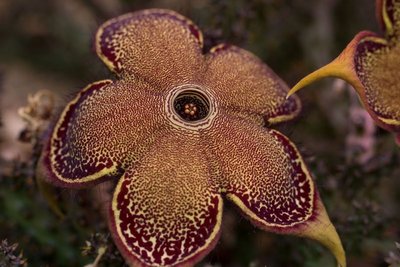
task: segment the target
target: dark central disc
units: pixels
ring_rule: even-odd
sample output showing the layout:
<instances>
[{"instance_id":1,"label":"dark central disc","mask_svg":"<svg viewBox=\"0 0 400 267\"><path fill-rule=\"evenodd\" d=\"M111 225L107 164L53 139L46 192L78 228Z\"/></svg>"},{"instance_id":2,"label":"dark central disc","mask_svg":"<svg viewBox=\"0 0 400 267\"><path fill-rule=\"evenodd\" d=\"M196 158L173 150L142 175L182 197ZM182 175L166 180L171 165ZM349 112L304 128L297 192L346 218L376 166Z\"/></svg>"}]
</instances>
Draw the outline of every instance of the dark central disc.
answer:
<instances>
[{"instance_id":1,"label":"dark central disc","mask_svg":"<svg viewBox=\"0 0 400 267\"><path fill-rule=\"evenodd\" d=\"M187 121L197 121L205 118L209 114L210 108L210 103L206 96L201 93L197 91L188 90L180 93L177 96L174 101L174 108L177 114L183 119Z\"/></svg>"}]
</instances>

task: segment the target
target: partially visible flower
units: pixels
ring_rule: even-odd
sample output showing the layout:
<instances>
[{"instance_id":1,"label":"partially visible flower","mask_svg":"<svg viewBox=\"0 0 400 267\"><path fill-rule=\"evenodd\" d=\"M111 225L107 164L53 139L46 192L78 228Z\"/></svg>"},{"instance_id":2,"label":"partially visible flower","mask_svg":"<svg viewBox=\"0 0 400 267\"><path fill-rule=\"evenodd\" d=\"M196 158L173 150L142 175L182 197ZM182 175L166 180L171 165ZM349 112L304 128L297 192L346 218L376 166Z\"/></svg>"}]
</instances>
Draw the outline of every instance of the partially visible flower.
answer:
<instances>
[{"instance_id":1,"label":"partially visible flower","mask_svg":"<svg viewBox=\"0 0 400 267\"><path fill-rule=\"evenodd\" d=\"M358 33L339 56L329 64L310 74L304 78L290 90L289 95L291 95L297 91L315 81L324 77L331 76L342 78L351 84L356 90L365 108L377 124L381 127L396 134L398 143L400 144L400 0L377 0L376 3L378 20L380 24L385 32L385 36L381 37L376 33L365 31Z\"/></svg>"},{"instance_id":2,"label":"partially visible flower","mask_svg":"<svg viewBox=\"0 0 400 267\"><path fill-rule=\"evenodd\" d=\"M191 266L202 259L215 245L220 235L224 197L232 201L257 226L264 230L307 237L317 240L329 248L341 266L345 266L345 256L339 237L326 212L311 176L297 149L288 138L277 131L263 126L291 119L298 114L301 106L296 96L285 100L288 89L285 83L253 54L234 46L220 44L203 55L203 37L197 26L183 16L168 10L151 9L124 15L111 20L101 26L96 36L96 51L105 64L121 78L117 81L105 80L93 83L82 90L65 108L58 120L44 149L40 166L45 178L52 183L63 187L78 188L112 179L117 183L109 209L109 226L116 244L128 263L134 266Z\"/></svg>"}]
</instances>

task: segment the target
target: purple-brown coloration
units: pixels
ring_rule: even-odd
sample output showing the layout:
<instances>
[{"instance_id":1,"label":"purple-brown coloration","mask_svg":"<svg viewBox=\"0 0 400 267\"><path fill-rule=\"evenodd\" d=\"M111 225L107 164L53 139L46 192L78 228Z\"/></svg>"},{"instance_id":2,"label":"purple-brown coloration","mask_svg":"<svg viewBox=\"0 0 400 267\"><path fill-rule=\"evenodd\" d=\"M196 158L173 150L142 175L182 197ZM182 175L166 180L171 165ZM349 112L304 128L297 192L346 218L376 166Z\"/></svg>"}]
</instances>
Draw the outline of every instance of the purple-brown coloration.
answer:
<instances>
[{"instance_id":1,"label":"purple-brown coloration","mask_svg":"<svg viewBox=\"0 0 400 267\"><path fill-rule=\"evenodd\" d=\"M73 147L68 147L68 144L76 143L76 140L65 140L72 137L67 133L69 126L77 115L76 113L80 111L76 109L94 90L99 90L110 83L110 81L105 81L105 82L94 84L79 94L79 99L75 104L71 104L66 111L64 118L58 129L54 134L54 141L51 145L51 148L61 153L55 155L54 162L61 163L58 165L54 164L53 167L61 176L73 180L99 172L105 168L110 168L112 165L112 161L106 157L101 157L94 161L96 157L93 155L81 155L78 151L74 151ZM81 163L85 162L85 164Z\"/></svg>"},{"instance_id":2,"label":"purple-brown coloration","mask_svg":"<svg viewBox=\"0 0 400 267\"><path fill-rule=\"evenodd\" d=\"M379 118L389 118L393 117L397 120L400 120L400 108L396 107L399 111L397 115L395 111L388 112L383 106L382 103L379 107L379 102L383 102L385 99L379 99L380 97L376 95L380 93L376 91L376 87L372 87L369 83L371 79L370 69L367 68L371 66L369 66L367 61L372 61L367 59L372 55L376 55L383 54L388 52L388 45L386 44L374 41L367 38L376 38L379 40L378 36L372 33L365 37L364 39L360 40L355 51L354 56L354 60L355 70L365 91L365 98L368 105L374 113ZM393 124L395 125L386 125L386 128L389 128L394 131L400 132L400 125ZM395 91L392 95L396 100L397 97ZM383 95L383 97L388 97L387 95ZM394 88L389 88L390 91ZM400 90L400 86L398 86L399 91ZM396 78L395 76L390 78ZM400 98L397 100L400 101ZM379 70L380 72L383 70Z\"/></svg>"},{"instance_id":3,"label":"purple-brown coloration","mask_svg":"<svg viewBox=\"0 0 400 267\"><path fill-rule=\"evenodd\" d=\"M76 117L77 107L90 95L95 91L100 90L113 82L109 80L105 80L92 84L81 91L76 98L77 101L72 101L67 107L63 113L63 119L53 134L52 142L48 142L43 153L44 153L44 163L46 166L46 174L45 176L50 182L61 185L66 185L56 176L61 176L71 180L75 180L100 172L104 169L112 167L112 161L107 157L96 157L93 155L83 155L78 151L74 150L74 147L69 147L68 145L76 142L71 140L71 136L68 132L69 126ZM94 181L97 183L109 178L117 176L117 171L111 176L102 177L101 181ZM59 151L60 153L54 154L50 150ZM53 154L53 159L51 159L50 154ZM74 188L74 183L70 185Z\"/></svg>"},{"instance_id":4,"label":"purple-brown coloration","mask_svg":"<svg viewBox=\"0 0 400 267\"><path fill-rule=\"evenodd\" d=\"M308 172L304 169L304 165L297 151L289 140L277 131L273 130L263 129L236 117L234 114L226 112L223 116L230 119L225 121L216 119L216 125L212 132L204 132L204 136L213 151L223 179L222 184L226 191L228 198L235 198L244 211L248 208L256 216L267 225L272 227L276 226L281 227L292 226L300 222L306 221L312 214L313 204L313 194L314 188ZM231 139L221 141L222 135L230 128L238 128L239 126L244 130L230 133ZM239 167L244 161L248 167Z\"/></svg>"},{"instance_id":5,"label":"purple-brown coloration","mask_svg":"<svg viewBox=\"0 0 400 267\"><path fill-rule=\"evenodd\" d=\"M186 225L184 229L177 228L176 231L180 231L185 230L186 234L178 239L181 234L177 232L169 231L171 232L154 231L159 225L151 221L143 215L139 215L145 207L142 203L138 203L132 208L127 207L132 203L125 198L130 196L132 190L126 189L130 186L130 180L125 180L119 193L117 199L117 209L121 211L118 218L121 222L119 226L122 232L129 232L129 235L123 235L128 244L138 244L132 247L134 253L141 256L141 260L147 264L171 265L177 262L182 258L185 258L190 256L206 245L205 241L212 233L217 226L217 220L220 198L214 197L207 201L208 204L201 215L194 221ZM169 257L164 261L162 257ZM154 238L154 242L150 240Z\"/></svg>"},{"instance_id":6,"label":"purple-brown coloration","mask_svg":"<svg viewBox=\"0 0 400 267\"><path fill-rule=\"evenodd\" d=\"M133 266L191 266L202 259L215 245L220 235L223 204L222 196L232 200L254 224L266 230L303 236L317 240L331 249L341 266L345 266L344 253L338 236L327 215L311 177L298 151L288 138L276 131L264 128L264 126L292 119L299 113L300 103L297 97L285 98L289 88L273 71L253 54L237 47L225 44L214 47L206 54L202 53L202 34L191 21L172 11L153 9L123 15L101 25L96 36L96 52L108 67L121 77L118 81L100 81L89 86L67 105L55 126L42 156L42 171L50 182L65 187L81 187L107 179L114 179L116 184L108 217L110 229L115 242L128 263Z\"/></svg>"},{"instance_id":7,"label":"purple-brown coloration","mask_svg":"<svg viewBox=\"0 0 400 267\"><path fill-rule=\"evenodd\" d=\"M160 10L160 12L155 12L157 11L147 13L145 12L138 12L133 16L121 16L117 23L115 22L107 24L107 26L103 27L102 31L98 39L99 48L101 53L108 61L112 62L114 69L115 73L120 73L122 70L122 66L126 63L122 61L122 60L118 54L119 53L118 49L125 49L113 44L112 36L124 34L123 30L125 26L130 24L136 20L138 21L144 19L155 20L160 19L174 21L178 23L188 27L189 31L196 39L202 46L202 35L198 28L188 20L179 15L175 13L169 12L165 12Z\"/></svg>"}]
</instances>

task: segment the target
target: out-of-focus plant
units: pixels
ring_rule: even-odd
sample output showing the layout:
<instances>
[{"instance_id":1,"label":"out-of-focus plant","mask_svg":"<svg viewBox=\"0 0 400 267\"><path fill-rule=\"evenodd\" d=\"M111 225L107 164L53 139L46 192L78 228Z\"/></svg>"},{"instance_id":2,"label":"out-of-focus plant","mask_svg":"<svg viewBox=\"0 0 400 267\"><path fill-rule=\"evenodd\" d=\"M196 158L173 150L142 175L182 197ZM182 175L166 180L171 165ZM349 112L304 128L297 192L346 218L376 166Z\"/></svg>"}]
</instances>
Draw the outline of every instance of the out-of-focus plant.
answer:
<instances>
[{"instance_id":1,"label":"out-of-focus plant","mask_svg":"<svg viewBox=\"0 0 400 267\"><path fill-rule=\"evenodd\" d=\"M15 267L19 266L23 267L27 266L27 261L23 256L22 252L17 252L18 244L12 244L10 245L7 240L7 239L0 241L0 267Z\"/></svg>"},{"instance_id":2,"label":"out-of-focus plant","mask_svg":"<svg viewBox=\"0 0 400 267\"><path fill-rule=\"evenodd\" d=\"M85 240L85 245L81 248L82 254L87 257L90 257L94 259L94 261L88 265L84 265L87 267L92 266L90 267L101 266L125 266L124 261L118 250L113 243L109 234L99 233L95 233L90 236L89 240Z\"/></svg>"},{"instance_id":3,"label":"out-of-focus plant","mask_svg":"<svg viewBox=\"0 0 400 267\"><path fill-rule=\"evenodd\" d=\"M389 267L399 267L400 265L400 243L395 242L395 244L397 249L398 250L389 252L389 254L386 258L385 260L389 265Z\"/></svg>"}]
</instances>

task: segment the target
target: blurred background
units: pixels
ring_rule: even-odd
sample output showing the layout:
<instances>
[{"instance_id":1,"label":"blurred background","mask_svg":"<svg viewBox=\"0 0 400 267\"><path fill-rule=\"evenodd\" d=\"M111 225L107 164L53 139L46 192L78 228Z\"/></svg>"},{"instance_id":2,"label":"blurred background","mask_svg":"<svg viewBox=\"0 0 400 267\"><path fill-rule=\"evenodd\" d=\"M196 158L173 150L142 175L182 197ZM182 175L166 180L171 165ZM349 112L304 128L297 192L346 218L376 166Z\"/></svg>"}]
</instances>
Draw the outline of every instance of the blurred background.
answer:
<instances>
[{"instance_id":1,"label":"blurred background","mask_svg":"<svg viewBox=\"0 0 400 267\"><path fill-rule=\"evenodd\" d=\"M291 86L302 77L336 57L358 31L366 29L381 33L375 18L374 0L191 0L151 0L145 1L119 0L0 0L0 219L0 266L82 266L94 262L99 247L108 247L98 266L125 266L108 235L106 224L102 219L90 192L46 188L35 180L35 169L40 143L35 136L36 127L26 123L17 112L19 108L27 105L29 96L40 90L50 90L56 105L59 109L81 88L94 81L113 77L92 51L92 39L98 26L111 17L131 11L153 7L160 7L173 9L192 19L204 31L206 48L223 41L246 48L261 58ZM349 266L400 266L400 247L395 244L400 241L400 149L396 146L392 135L376 127L362 109L352 88L340 80L328 79L316 83L299 94L303 101L303 112L297 120L277 127L297 144L314 176L324 203L341 237L347 254ZM215 249L197 266L219 266L248 267L335 266L334 259L326 249L314 242L295 237L277 235L261 231L255 228L227 202L221 239ZM41 113L46 120L46 109Z\"/></svg>"}]
</instances>

